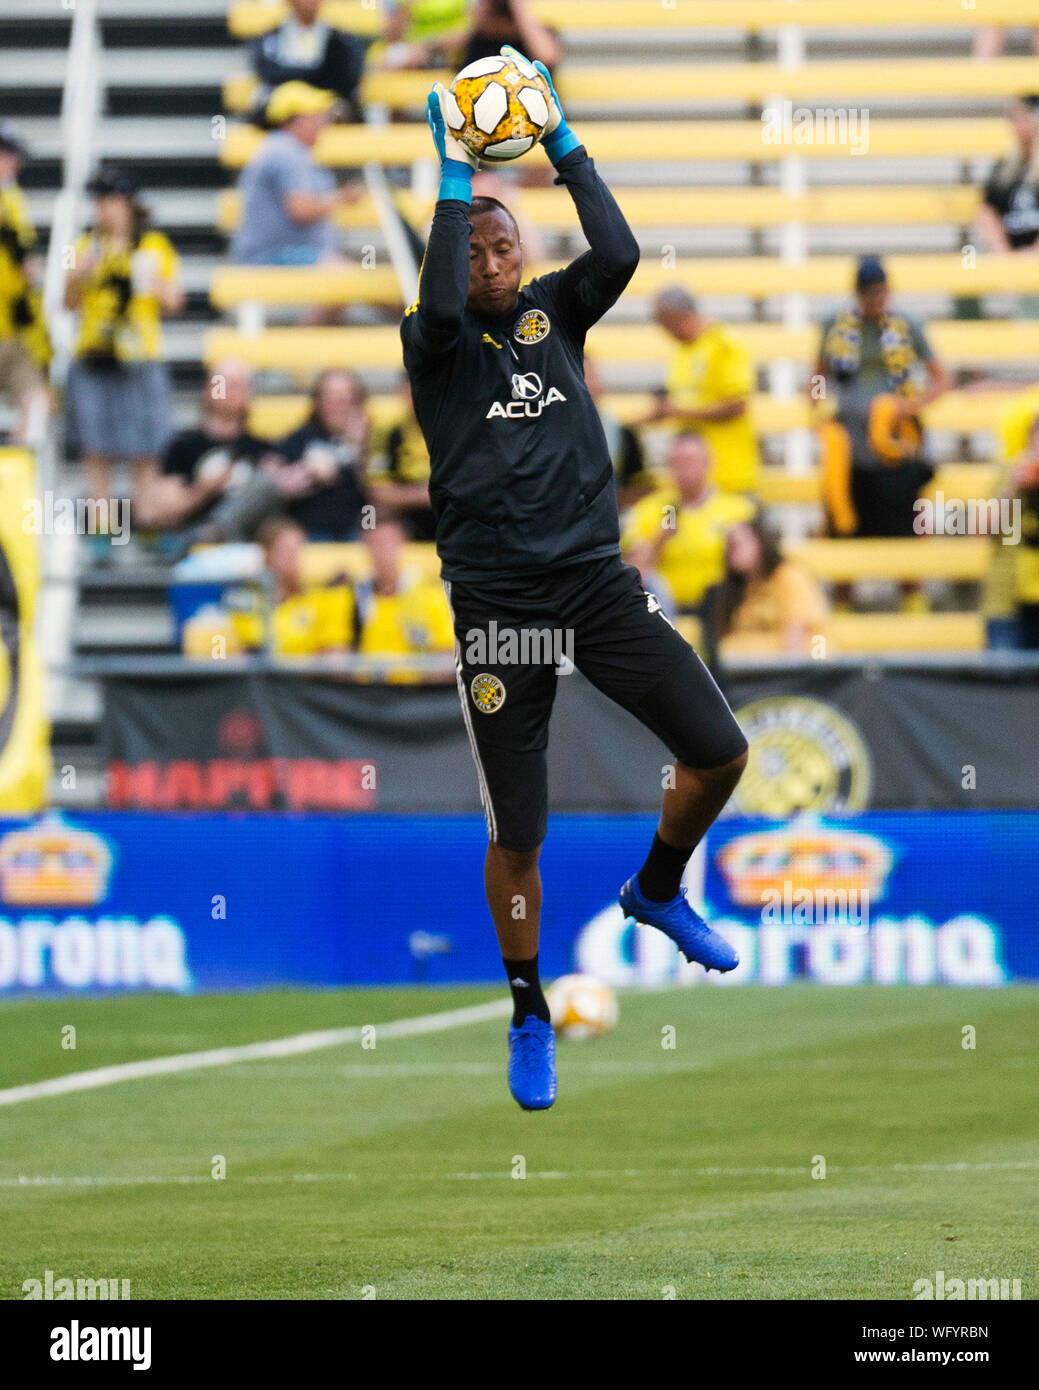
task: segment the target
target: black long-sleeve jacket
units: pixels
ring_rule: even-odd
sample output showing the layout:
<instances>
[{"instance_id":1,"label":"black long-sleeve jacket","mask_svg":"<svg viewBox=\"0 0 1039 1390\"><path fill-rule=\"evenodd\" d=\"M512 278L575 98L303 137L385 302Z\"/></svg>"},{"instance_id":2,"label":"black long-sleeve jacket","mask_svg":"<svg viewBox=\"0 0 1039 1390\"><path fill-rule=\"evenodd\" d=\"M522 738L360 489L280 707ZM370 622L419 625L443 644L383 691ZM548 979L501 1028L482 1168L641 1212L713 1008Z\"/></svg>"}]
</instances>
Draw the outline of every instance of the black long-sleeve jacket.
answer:
<instances>
[{"instance_id":1,"label":"black long-sleeve jacket","mask_svg":"<svg viewBox=\"0 0 1039 1390\"><path fill-rule=\"evenodd\" d=\"M482 317L465 309L469 283L469 208L462 200L439 201L420 274L419 298L402 319L401 338L416 413L431 457L430 497L437 521L437 546L446 580L508 580L578 560L598 558L619 551L618 520L610 455L598 414L583 378L583 351L586 332L615 302L635 272L640 251L625 219L582 146L560 160L557 181L571 190L590 249L562 270L536 278L521 290L515 310L505 317Z\"/></svg>"}]
</instances>

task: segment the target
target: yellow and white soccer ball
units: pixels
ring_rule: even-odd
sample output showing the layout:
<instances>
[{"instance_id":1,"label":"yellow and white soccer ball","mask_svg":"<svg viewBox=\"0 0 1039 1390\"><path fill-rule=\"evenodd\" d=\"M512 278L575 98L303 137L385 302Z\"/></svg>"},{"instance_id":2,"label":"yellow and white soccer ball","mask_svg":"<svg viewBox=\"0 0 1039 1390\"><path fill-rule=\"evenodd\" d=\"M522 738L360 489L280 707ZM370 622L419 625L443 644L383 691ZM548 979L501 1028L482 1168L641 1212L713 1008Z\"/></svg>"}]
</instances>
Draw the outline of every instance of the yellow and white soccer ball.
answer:
<instances>
[{"instance_id":1,"label":"yellow and white soccer ball","mask_svg":"<svg viewBox=\"0 0 1039 1390\"><path fill-rule=\"evenodd\" d=\"M443 116L450 133L478 159L493 162L502 162L517 158L531 149L541 137L550 114L548 83L537 70L524 60L500 55L480 59L468 65L457 74L442 101Z\"/></svg>"},{"instance_id":2,"label":"yellow and white soccer ball","mask_svg":"<svg viewBox=\"0 0 1039 1390\"><path fill-rule=\"evenodd\" d=\"M560 977L549 988L546 995L556 1033L568 1040L582 1040L602 1036L615 1026L618 1016L618 1002L614 991L593 976L575 973Z\"/></svg>"}]
</instances>

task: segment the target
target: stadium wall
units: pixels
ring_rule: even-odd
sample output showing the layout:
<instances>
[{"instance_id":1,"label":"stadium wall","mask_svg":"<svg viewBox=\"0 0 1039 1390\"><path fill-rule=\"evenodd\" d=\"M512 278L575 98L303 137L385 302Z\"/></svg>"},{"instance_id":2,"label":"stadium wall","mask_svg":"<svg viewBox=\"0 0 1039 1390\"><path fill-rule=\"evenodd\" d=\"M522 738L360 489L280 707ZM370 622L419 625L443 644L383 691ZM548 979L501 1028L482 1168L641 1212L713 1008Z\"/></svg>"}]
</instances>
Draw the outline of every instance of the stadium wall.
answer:
<instances>
[{"instance_id":1,"label":"stadium wall","mask_svg":"<svg viewBox=\"0 0 1039 1390\"><path fill-rule=\"evenodd\" d=\"M482 896L483 821L479 816L168 814L103 812L0 822L0 995L109 993L130 990L178 992L415 983L499 982L501 966ZM802 979L825 984L998 985L1039 978L1039 944L1027 885L1039 852L1039 812L880 812L847 819L804 817L780 822L731 818L718 824L686 873L691 899L702 901L742 954L740 970L726 978L684 965L660 933L626 925L613 894L639 861L656 819L648 815L571 815L554 817L542 857L547 901L541 962L547 977L583 968L616 985L780 985Z\"/></svg>"}]
</instances>

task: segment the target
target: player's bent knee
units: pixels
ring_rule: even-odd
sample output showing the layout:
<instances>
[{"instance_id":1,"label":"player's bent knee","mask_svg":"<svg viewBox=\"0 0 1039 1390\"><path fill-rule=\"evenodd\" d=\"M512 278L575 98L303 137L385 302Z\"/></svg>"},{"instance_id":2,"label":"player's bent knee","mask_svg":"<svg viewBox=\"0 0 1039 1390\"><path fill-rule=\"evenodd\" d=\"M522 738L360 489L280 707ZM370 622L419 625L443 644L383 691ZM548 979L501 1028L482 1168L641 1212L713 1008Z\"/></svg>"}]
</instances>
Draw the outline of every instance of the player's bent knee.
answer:
<instances>
[{"instance_id":1,"label":"player's bent knee","mask_svg":"<svg viewBox=\"0 0 1039 1390\"><path fill-rule=\"evenodd\" d=\"M679 766L684 768L691 776L702 784L708 784L722 790L727 794L734 790L742 775L748 760L748 750L745 744L743 751L722 763L708 767L696 767L683 760L679 760Z\"/></svg>"},{"instance_id":2,"label":"player's bent knee","mask_svg":"<svg viewBox=\"0 0 1039 1390\"><path fill-rule=\"evenodd\" d=\"M488 854L499 859L512 873L520 873L528 871L537 865L541 850L541 841L529 848L510 848L496 842L491 842L488 846Z\"/></svg>"}]
</instances>

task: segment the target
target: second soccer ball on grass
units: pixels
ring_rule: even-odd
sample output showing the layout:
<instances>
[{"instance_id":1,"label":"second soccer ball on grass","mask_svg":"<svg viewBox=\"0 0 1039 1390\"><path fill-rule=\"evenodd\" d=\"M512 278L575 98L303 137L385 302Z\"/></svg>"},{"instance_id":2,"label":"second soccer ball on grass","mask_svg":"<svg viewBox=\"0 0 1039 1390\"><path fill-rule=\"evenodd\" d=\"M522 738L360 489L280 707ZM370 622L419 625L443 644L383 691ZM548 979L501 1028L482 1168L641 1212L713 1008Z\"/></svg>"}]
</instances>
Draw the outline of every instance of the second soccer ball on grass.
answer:
<instances>
[{"instance_id":1,"label":"second soccer ball on grass","mask_svg":"<svg viewBox=\"0 0 1039 1390\"><path fill-rule=\"evenodd\" d=\"M546 996L555 1030L565 1040L578 1041L601 1036L615 1027L618 1016L618 1002L613 990L591 975L575 973L558 978L547 990Z\"/></svg>"}]
</instances>

